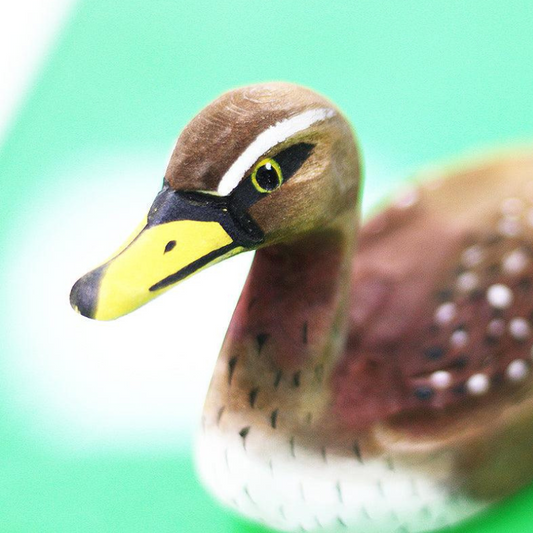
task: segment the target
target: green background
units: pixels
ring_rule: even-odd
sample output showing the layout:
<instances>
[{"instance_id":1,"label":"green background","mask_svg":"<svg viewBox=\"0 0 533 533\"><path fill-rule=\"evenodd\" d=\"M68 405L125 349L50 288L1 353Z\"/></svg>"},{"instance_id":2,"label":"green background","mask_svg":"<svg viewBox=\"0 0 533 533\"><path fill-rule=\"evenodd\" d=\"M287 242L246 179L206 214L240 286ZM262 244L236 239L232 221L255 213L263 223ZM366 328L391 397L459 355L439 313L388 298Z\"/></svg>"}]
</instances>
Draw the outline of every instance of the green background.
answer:
<instances>
[{"instance_id":1,"label":"green background","mask_svg":"<svg viewBox=\"0 0 533 533\"><path fill-rule=\"evenodd\" d=\"M195 1L82 0L77 6L8 135L0 153L0 244L2 248L0 302L0 369L7 368L18 349L16 336L7 334L11 316L8 275L27 228L17 219L22 211L29 220L34 209L46 210L50 187L58 185L56 168L63 162L73 183L78 179L87 154L114 153L126 159L142 150L156 157L162 170L175 136L198 111L221 92L238 85L273 79L287 80L311 86L339 104L356 126L365 156L367 204L393 189L395 184L423 165L481 148L530 141L533 137L533 7L530 0L345 0L253 0ZM66 448L53 443L61 441L61 425L53 436L38 417L19 407L22 390L7 370L0 375L0 532L227 532L263 531L221 510L206 495L194 475L188 424L183 423L184 437L172 448L138 452L102 447L92 453L80 453L72 443ZM533 529L533 492L531 488L454 532L515 532ZM155 191L160 182L160 175L145 176ZM115 184L124 183L128 176L118 176ZM23 333L32 336L32 324Z\"/></svg>"}]
</instances>

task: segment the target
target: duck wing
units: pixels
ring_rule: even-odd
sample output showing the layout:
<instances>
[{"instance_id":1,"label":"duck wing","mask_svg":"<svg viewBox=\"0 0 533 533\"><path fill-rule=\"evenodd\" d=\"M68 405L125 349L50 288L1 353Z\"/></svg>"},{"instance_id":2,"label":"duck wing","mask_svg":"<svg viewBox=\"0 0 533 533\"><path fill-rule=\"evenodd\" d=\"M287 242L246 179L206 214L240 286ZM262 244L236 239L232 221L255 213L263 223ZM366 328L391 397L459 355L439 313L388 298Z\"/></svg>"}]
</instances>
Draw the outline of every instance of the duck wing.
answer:
<instances>
[{"instance_id":1,"label":"duck wing","mask_svg":"<svg viewBox=\"0 0 533 533\"><path fill-rule=\"evenodd\" d=\"M354 260L350 308L350 333L346 351L334 377L335 407L346 424L358 426L404 414L438 413L445 415L460 409L467 413L477 406L488 404L503 407L507 402L515 403L532 387L529 379L533 334L533 152L502 156L441 171L437 178L424 180L399 197L363 226Z\"/></svg>"}]
</instances>

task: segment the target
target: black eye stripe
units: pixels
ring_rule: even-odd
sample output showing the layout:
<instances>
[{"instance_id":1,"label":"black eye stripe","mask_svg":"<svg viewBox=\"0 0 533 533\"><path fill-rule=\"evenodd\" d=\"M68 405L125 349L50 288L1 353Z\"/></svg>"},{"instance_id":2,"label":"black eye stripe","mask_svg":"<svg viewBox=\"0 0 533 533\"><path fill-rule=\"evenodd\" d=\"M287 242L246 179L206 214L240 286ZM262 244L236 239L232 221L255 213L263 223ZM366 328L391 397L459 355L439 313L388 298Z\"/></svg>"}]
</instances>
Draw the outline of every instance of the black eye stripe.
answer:
<instances>
[{"instance_id":1,"label":"black eye stripe","mask_svg":"<svg viewBox=\"0 0 533 533\"><path fill-rule=\"evenodd\" d=\"M279 166L282 172L283 181L281 186L292 177L308 158L312 152L314 145L309 143L300 143L291 146L271 157ZM232 211L246 211L254 204L265 196L269 194L268 192L263 193L257 190L251 181L251 174L242 180L229 196L229 206Z\"/></svg>"},{"instance_id":2,"label":"black eye stripe","mask_svg":"<svg viewBox=\"0 0 533 533\"><path fill-rule=\"evenodd\" d=\"M288 148L282 151L272 158L279 164L283 173L284 182L294 175L299 168L300 168L310 155L315 145L308 143L299 143Z\"/></svg>"},{"instance_id":3,"label":"black eye stripe","mask_svg":"<svg viewBox=\"0 0 533 533\"><path fill-rule=\"evenodd\" d=\"M260 228L251 217L248 211L251 206L269 194L269 191L263 193L257 190L251 181L251 171L228 196L218 196L196 191L180 191L172 189L165 179L162 188L153 203L148 214L147 228L173 221L184 220L209 221L219 222L235 243L245 247L255 246L263 241L264 235ZM282 185L292 177L303 164L312 152L314 145L309 143L299 143L283 150L271 158L279 165L282 175ZM175 241L169 241L165 247L163 253L169 253L176 245Z\"/></svg>"},{"instance_id":4,"label":"black eye stripe","mask_svg":"<svg viewBox=\"0 0 533 533\"><path fill-rule=\"evenodd\" d=\"M176 191L170 188L164 188L158 195L149 211L147 221L147 228L153 227L173 221L186 220L218 222L234 241L246 246L251 246L263 240L263 233L245 211L234 213L229 209L229 197L218 197L197 192L188 192ZM170 240L166 245L162 253L168 253L176 245Z\"/></svg>"}]
</instances>

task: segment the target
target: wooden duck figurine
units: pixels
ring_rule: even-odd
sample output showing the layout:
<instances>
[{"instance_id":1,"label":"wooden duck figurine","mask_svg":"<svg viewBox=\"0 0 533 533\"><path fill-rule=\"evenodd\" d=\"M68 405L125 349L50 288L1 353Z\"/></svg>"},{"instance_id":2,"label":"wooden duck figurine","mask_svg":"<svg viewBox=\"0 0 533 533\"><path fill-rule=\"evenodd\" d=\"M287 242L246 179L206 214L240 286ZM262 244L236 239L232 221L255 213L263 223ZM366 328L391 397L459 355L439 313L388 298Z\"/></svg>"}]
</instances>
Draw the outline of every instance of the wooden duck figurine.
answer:
<instances>
[{"instance_id":1,"label":"wooden duck figurine","mask_svg":"<svg viewBox=\"0 0 533 533\"><path fill-rule=\"evenodd\" d=\"M350 124L330 101L303 87L285 83L266 83L230 91L205 108L181 133L170 161L163 185L140 229L111 259L80 279L72 289L71 304L83 316L105 320L125 315L204 267L246 250L258 250L218 359L206 401L197 456L202 480L221 501L245 515L281 531L428 532L469 517L520 488L533 479L533 397L530 377L533 307L533 151L509 155L442 172L399 198L362 228L355 255L361 165Z\"/></svg>"}]
</instances>

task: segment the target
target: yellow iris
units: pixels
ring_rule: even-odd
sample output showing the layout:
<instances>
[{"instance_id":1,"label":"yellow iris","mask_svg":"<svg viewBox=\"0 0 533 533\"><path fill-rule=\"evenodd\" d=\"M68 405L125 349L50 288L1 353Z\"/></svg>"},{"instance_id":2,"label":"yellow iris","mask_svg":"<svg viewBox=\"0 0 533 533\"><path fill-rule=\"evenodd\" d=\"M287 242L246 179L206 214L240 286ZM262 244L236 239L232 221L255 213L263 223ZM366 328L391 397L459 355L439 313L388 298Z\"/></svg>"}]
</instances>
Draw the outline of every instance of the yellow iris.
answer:
<instances>
[{"instance_id":1,"label":"yellow iris","mask_svg":"<svg viewBox=\"0 0 533 533\"><path fill-rule=\"evenodd\" d=\"M279 188L283 181L282 171L278 163L273 158L268 158L260 161L255 167L251 177L252 182L255 188L262 193L270 193Z\"/></svg>"}]
</instances>

